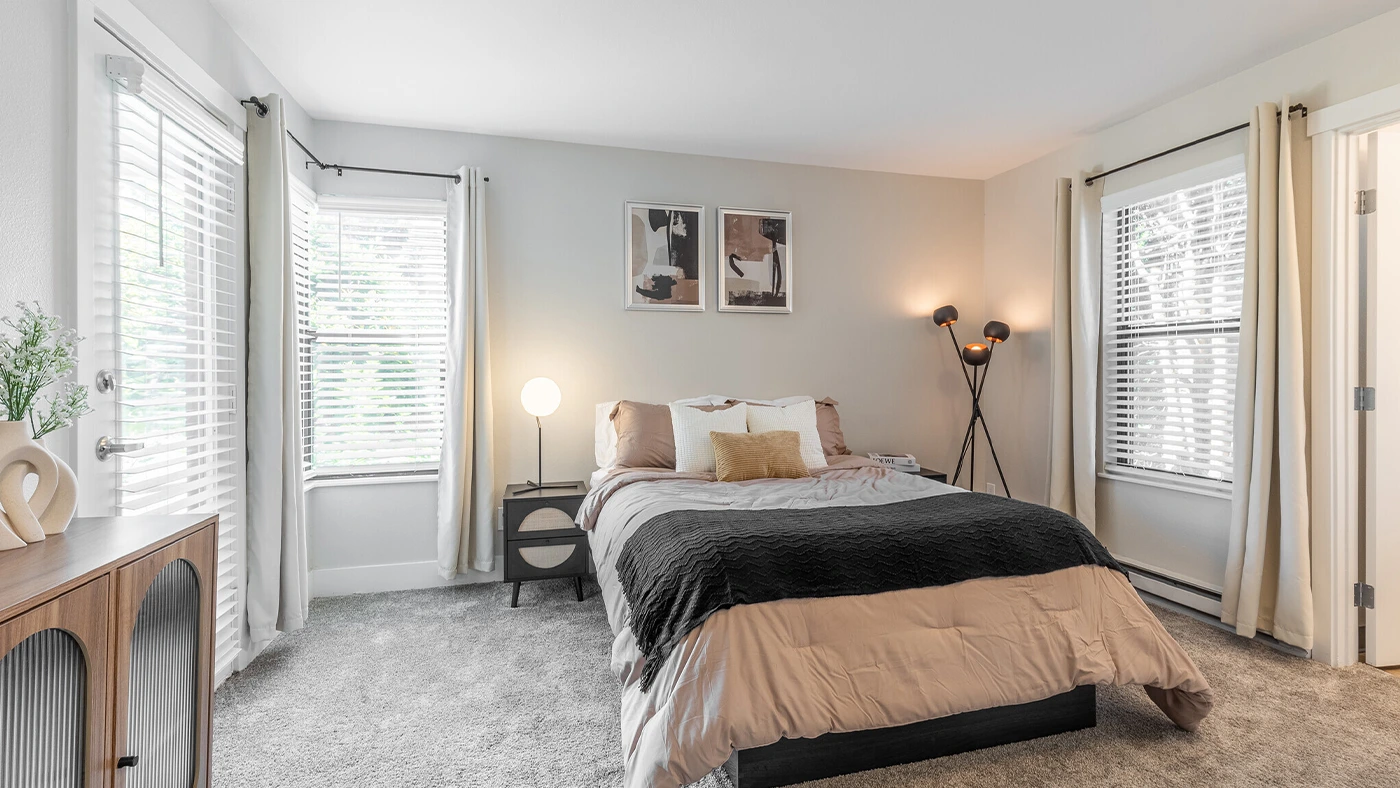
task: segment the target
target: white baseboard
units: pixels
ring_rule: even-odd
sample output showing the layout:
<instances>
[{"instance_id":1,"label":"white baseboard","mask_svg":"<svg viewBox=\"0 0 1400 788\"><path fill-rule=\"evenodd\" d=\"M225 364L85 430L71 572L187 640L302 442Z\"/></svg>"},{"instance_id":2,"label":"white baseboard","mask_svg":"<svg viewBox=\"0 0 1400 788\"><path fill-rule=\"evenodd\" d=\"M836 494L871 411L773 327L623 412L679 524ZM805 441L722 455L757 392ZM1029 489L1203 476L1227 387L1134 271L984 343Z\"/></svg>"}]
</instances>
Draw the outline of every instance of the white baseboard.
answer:
<instances>
[{"instance_id":1,"label":"white baseboard","mask_svg":"<svg viewBox=\"0 0 1400 788\"><path fill-rule=\"evenodd\" d=\"M491 572L470 571L450 581L444 580L439 576L437 562L430 561L320 569L310 571L311 597L332 597L363 593L443 587L475 583L502 582L503 556L497 556L497 568Z\"/></svg>"},{"instance_id":2,"label":"white baseboard","mask_svg":"<svg viewBox=\"0 0 1400 788\"><path fill-rule=\"evenodd\" d=\"M1218 620L1223 612L1220 598L1191 588L1183 584L1170 583L1135 571L1130 566L1129 575L1131 584L1139 590L1213 617Z\"/></svg>"}]
</instances>

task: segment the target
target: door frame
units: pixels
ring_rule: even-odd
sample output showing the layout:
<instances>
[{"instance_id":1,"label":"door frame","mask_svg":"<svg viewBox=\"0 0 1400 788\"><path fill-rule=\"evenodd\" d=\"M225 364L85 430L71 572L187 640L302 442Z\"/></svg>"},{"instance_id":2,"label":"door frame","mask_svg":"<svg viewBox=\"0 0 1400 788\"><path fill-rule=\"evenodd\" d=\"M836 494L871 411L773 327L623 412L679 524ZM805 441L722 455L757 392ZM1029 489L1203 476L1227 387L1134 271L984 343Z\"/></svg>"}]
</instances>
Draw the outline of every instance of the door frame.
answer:
<instances>
[{"instance_id":1,"label":"door frame","mask_svg":"<svg viewBox=\"0 0 1400 788\"><path fill-rule=\"evenodd\" d=\"M1362 384L1360 370L1359 226L1355 195L1361 181L1358 152L1360 139L1370 132L1400 122L1400 84L1312 112L1306 128L1313 145L1312 383L1311 387L1312 553L1315 629L1314 659L1338 667L1359 662L1359 611L1353 601L1353 586L1360 580L1359 553L1362 523L1361 476L1361 424L1353 405L1353 388Z\"/></svg>"}]
</instances>

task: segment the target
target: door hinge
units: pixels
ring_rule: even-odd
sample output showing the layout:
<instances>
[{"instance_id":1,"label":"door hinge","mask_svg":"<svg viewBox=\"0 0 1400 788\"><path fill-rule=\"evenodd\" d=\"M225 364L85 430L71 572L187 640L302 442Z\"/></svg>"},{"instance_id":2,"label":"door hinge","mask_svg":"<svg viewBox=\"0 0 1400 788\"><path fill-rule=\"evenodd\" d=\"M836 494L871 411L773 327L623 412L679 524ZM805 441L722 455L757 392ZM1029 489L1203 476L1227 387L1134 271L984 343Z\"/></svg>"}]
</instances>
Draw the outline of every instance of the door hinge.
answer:
<instances>
[{"instance_id":1,"label":"door hinge","mask_svg":"<svg viewBox=\"0 0 1400 788\"><path fill-rule=\"evenodd\" d=\"M1371 584L1357 583L1354 586L1354 606L1371 610L1375 608L1375 589Z\"/></svg>"},{"instance_id":2,"label":"door hinge","mask_svg":"<svg viewBox=\"0 0 1400 788\"><path fill-rule=\"evenodd\" d=\"M1359 411L1374 411L1376 406L1376 393L1374 387L1354 387L1354 410Z\"/></svg>"},{"instance_id":3,"label":"door hinge","mask_svg":"<svg viewBox=\"0 0 1400 788\"><path fill-rule=\"evenodd\" d=\"M1376 188L1357 191L1357 204L1356 213L1360 215L1366 215L1375 213L1376 209Z\"/></svg>"}]
</instances>

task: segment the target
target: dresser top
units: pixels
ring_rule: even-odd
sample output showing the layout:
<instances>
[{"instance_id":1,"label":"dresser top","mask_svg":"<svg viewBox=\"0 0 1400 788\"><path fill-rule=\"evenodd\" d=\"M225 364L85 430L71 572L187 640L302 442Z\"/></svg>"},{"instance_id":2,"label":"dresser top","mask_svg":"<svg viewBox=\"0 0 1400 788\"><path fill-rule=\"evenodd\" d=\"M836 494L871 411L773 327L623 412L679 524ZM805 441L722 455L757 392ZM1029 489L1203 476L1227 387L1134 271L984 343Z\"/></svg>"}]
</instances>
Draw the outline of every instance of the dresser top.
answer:
<instances>
[{"instance_id":1,"label":"dresser top","mask_svg":"<svg viewBox=\"0 0 1400 788\"><path fill-rule=\"evenodd\" d=\"M75 518L65 532L23 548L0 552L0 622L76 587L101 574L171 543L217 521L216 515L185 515Z\"/></svg>"}]
</instances>

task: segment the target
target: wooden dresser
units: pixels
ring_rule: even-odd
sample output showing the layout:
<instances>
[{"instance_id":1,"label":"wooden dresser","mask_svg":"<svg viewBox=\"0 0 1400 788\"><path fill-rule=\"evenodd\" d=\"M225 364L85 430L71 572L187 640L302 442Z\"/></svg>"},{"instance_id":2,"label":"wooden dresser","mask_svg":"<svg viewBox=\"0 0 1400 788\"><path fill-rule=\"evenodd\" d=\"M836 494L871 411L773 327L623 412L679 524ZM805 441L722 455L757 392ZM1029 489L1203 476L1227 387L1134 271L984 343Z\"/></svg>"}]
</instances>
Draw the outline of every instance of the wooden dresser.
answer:
<instances>
[{"instance_id":1,"label":"wooden dresser","mask_svg":"<svg viewBox=\"0 0 1400 788\"><path fill-rule=\"evenodd\" d=\"M143 788L147 786L208 787L212 707L212 657L218 516L179 515L76 519L64 533L25 548L0 553L0 788Z\"/></svg>"}]
</instances>

